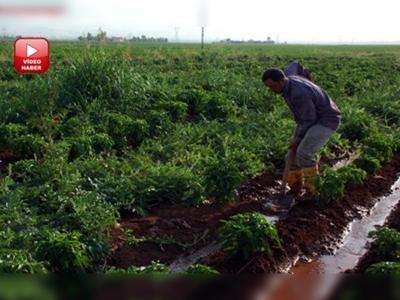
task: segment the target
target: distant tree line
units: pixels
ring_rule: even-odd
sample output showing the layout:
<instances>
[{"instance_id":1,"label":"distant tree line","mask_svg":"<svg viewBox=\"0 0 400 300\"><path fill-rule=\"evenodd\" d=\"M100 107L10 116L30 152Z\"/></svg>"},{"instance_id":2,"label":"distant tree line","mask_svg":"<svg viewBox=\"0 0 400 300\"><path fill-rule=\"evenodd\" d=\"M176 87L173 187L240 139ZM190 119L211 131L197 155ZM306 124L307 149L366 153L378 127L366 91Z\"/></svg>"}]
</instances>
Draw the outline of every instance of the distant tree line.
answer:
<instances>
[{"instance_id":1,"label":"distant tree line","mask_svg":"<svg viewBox=\"0 0 400 300\"><path fill-rule=\"evenodd\" d=\"M151 37L147 37L144 35L140 36L142 37L133 37L127 40L130 42L151 42L164 43L168 43L168 38L164 38L160 37L156 38Z\"/></svg>"},{"instance_id":2,"label":"distant tree line","mask_svg":"<svg viewBox=\"0 0 400 300\"><path fill-rule=\"evenodd\" d=\"M268 36L267 40L263 41L259 40L248 40L246 41L232 40L229 38L228 38L215 43L232 44L273 44L276 42L269 37Z\"/></svg>"},{"instance_id":3,"label":"distant tree line","mask_svg":"<svg viewBox=\"0 0 400 300\"><path fill-rule=\"evenodd\" d=\"M160 37L156 38L152 37L147 37L143 35L136 37L132 37L128 38L124 37L108 37L106 32L99 28L98 33L95 35L89 32L87 33L83 33L80 37L79 35L78 40L83 41L88 41L109 42L136 42L157 43L168 43L168 39L166 38Z\"/></svg>"}]
</instances>

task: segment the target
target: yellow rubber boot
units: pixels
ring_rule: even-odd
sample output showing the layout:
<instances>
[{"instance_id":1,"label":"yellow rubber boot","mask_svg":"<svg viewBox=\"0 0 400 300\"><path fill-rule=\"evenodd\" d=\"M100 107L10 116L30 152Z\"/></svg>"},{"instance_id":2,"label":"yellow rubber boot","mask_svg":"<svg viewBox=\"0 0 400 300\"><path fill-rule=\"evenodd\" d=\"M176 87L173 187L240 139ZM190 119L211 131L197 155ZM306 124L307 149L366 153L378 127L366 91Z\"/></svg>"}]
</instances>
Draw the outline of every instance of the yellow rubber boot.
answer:
<instances>
[{"instance_id":1,"label":"yellow rubber boot","mask_svg":"<svg viewBox=\"0 0 400 300\"><path fill-rule=\"evenodd\" d=\"M302 170L304 175L305 181L305 186L308 191L313 195L315 195L317 191L316 188L315 178L318 172L318 170L317 166L314 166L312 167L303 168Z\"/></svg>"},{"instance_id":2,"label":"yellow rubber boot","mask_svg":"<svg viewBox=\"0 0 400 300\"><path fill-rule=\"evenodd\" d=\"M303 183L303 179L304 179L302 170L301 169L297 169L295 170L290 170L288 171L288 175L287 182L290 188L290 193L295 195L296 196L301 194Z\"/></svg>"}]
</instances>

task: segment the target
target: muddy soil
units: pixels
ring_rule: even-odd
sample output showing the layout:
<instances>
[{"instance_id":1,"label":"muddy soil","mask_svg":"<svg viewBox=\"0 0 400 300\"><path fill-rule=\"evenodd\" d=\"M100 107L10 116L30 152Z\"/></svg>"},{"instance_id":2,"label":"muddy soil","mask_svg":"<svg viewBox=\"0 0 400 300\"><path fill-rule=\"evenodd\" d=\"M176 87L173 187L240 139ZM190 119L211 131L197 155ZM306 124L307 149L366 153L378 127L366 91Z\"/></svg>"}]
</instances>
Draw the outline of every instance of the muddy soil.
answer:
<instances>
[{"instance_id":1,"label":"muddy soil","mask_svg":"<svg viewBox=\"0 0 400 300\"><path fill-rule=\"evenodd\" d=\"M240 192L240 201L233 204L225 205L214 202L198 207L187 207L180 205L167 205L160 207L154 207L146 217L141 217L131 213L123 213L118 227L111 231L113 250L108 260L107 264L116 268L126 268L132 265L139 266L146 266L157 261L168 266L178 258L192 253L199 249L207 246L215 241L218 235L218 230L223 224L220 220L228 220L230 216L246 212L258 212L265 213L263 206L265 197L270 196L272 186L279 189L279 181L283 176L278 173L260 174L243 185ZM369 175L363 185L347 184L344 198L340 201L323 206L316 203L308 203L296 204L289 213L279 219L275 224L282 243L282 249L273 244L273 254L256 253L246 260L241 254L228 258L226 254L220 250L198 260L197 263L208 265L223 274L268 274L285 273L296 258L303 254L309 256L328 254L332 254L337 247L339 241L350 222L371 209L379 198L390 193L390 188L399 176L400 170L400 152L394 155L392 161L386 164L374 175ZM129 243L129 239L123 230L129 229L136 238L146 237L154 239L163 238L164 242L171 238L172 243L163 243L147 242L136 244ZM389 219L393 227L399 229L400 209L398 204L397 209L393 211ZM374 248L364 255L365 265L378 258L374 257ZM346 272L361 272L365 268L361 259L359 265L353 270ZM323 162L333 166L337 161L324 160Z\"/></svg>"}]
</instances>

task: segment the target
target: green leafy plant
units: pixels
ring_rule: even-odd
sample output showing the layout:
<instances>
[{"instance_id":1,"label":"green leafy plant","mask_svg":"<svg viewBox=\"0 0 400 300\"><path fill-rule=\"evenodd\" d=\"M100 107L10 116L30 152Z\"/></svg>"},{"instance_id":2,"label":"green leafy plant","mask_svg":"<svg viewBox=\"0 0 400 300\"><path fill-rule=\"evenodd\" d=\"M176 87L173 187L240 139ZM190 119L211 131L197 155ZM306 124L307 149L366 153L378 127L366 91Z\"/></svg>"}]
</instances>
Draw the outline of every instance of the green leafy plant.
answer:
<instances>
[{"instance_id":1,"label":"green leafy plant","mask_svg":"<svg viewBox=\"0 0 400 300\"><path fill-rule=\"evenodd\" d=\"M245 179L245 175L241 172L237 163L233 161L228 157L222 157L218 159L217 158L210 162L206 168L205 173L206 189L208 196L214 198L218 201L224 203L228 203L234 200L238 200L238 190Z\"/></svg>"},{"instance_id":2,"label":"green leafy plant","mask_svg":"<svg viewBox=\"0 0 400 300\"><path fill-rule=\"evenodd\" d=\"M349 182L355 184L362 184L366 178L366 173L364 170L357 168L353 166L345 166L335 170L328 167L321 170L319 175L316 177L317 197L318 201L324 204L340 200L344 195L345 185Z\"/></svg>"},{"instance_id":3,"label":"green leafy plant","mask_svg":"<svg viewBox=\"0 0 400 300\"><path fill-rule=\"evenodd\" d=\"M147 266L139 266L141 267L135 266L131 266L126 269L120 269L112 268L106 272L108 273L106 274L169 274L170 272L169 268L163 264L159 263L158 261L156 262L152 261L151 265Z\"/></svg>"},{"instance_id":4,"label":"green leafy plant","mask_svg":"<svg viewBox=\"0 0 400 300\"><path fill-rule=\"evenodd\" d=\"M107 55L100 50L95 52L91 51L82 55L69 65L61 75L59 83L60 87L59 97L55 100L58 108L68 108L74 112L85 110L89 103L93 102L97 99L106 100L111 103L120 101L124 96L124 92L131 83L129 76L131 72L127 63L122 63L123 59L122 55L114 55L112 59L108 59ZM105 100L104 105L110 105Z\"/></svg>"},{"instance_id":5,"label":"green leafy plant","mask_svg":"<svg viewBox=\"0 0 400 300\"><path fill-rule=\"evenodd\" d=\"M368 113L362 108L355 106L352 102L351 106L348 104L342 107L341 108L343 114L343 118L342 123L338 131L343 137L353 141L357 140L361 140L367 137L376 131L376 121L372 118L370 114Z\"/></svg>"},{"instance_id":6,"label":"green leafy plant","mask_svg":"<svg viewBox=\"0 0 400 300\"><path fill-rule=\"evenodd\" d=\"M232 117L236 114L236 107L234 103L228 99L224 93L220 92L214 92L209 96L208 100L204 102L204 107L201 107L201 112L204 116L206 118L210 120L216 119L222 121L224 121Z\"/></svg>"},{"instance_id":7,"label":"green leafy plant","mask_svg":"<svg viewBox=\"0 0 400 300\"><path fill-rule=\"evenodd\" d=\"M171 117L172 122L177 123L177 122L181 122L186 119L187 114L188 106L186 103L178 101L170 102L172 101L163 101L152 107L162 111L163 110L169 113Z\"/></svg>"},{"instance_id":8,"label":"green leafy plant","mask_svg":"<svg viewBox=\"0 0 400 300\"><path fill-rule=\"evenodd\" d=\"M149 110L151 111L146 112L146 114L144 118L147 124L149 124L149 133L150 137L155 138L159 138L166 135L171 133L173 130L175 125L174 124L171 119L171 116L165 111L161 111L154 109Z\"/></svg>"},{"instance_id":9,"label":"green leafy plant","mask_svg":"<svg viewBox=\"0 0 400 300\"><path fill-rule=\"evenodd\" d=\"M183 166L175 166L169 163L163 164L156 163L156 164L143 165L143 170L131 179L135 184L135 189L133 192L133 196L137 203L146 206L151 204L174 203L183 203L192 206L199 205L203 200L203 187L200 183L201 178L195 174L189 169Z\"/></svg>"},{"instance_id":10,"label":"green leafy plant","mask_svg":"<svg viewBox=\"0 0 400 300\"><path fill-rule=\"evenodd\" d=\"M378 159L371 156L367 154L362 153L360 156L353 161L353 164L357 167L364 170L369 174L375 174L379 169L381 165Z\"/></svg>"},{"instance_id":11,"label":"green leafy plant","mask_svg":"<svg viewBox=\"0 0 400 300\"><path fill-rule=\"evenodd\" d=\"M144 242L154 243L158 245L160 249L160 250L164 251L163 245L178 245L182 247L184 249L190 248L192 247L201 241L204 241L205 236L208 234L208 230L205 230L203 234L199 237L195 234L193 242L189 243L182 243L177 240L172 236L166 237L148 238L144 237L138 238L135 237L130 230L125 230L125 234L129 236L127 240L128 245L131 245L136 246L140 243L146 243Z\"/></svg>"},{"instance_id":12,"label":"green leafy plant","mask_svg":"<svg viewBox=\"0 0 400 300\"><path fill-rule=\"evenodd\" d=\"M365 273L368 274L384 274L389 275L387 274L394 275L400 275L400 263L396 262L382 262L374 264L373 264L366 269Z\"/></svg>"},{"instance_id":13,"label":"green leafy plant","mask_svg":"<svg viewBox=\"0 0 400 300\"><path fill-rule=\"evenodd\" d=\"M31 134L27 134L19 137L13 140L11 144L11 147L19 157L26 158L41 157L45 151L46 143L40 136Z\"/></svg>"},{"instance_id":14,"label":"green leafy plant","mask_svg":"<svg viewBox=\"0 0 400 300\"><path fill-rule=\"evenodd\" d=\"M394 261L400 261L400 233L395 229L385 227L379 228L381 229L371 231L367 234L369 238L375 238L377 241L377 253L387 259Z\"/></svg>"},{"instance_id":15,"label":"green leafy plant","mask_svg":"<svg viewBox=\"0 0 400 300\"><path fill-rule=\"evenodd\" d=\"M58 132L60 138L72 138L76 137L89 136L93 135L95 130L91 124L89 119L88 116L84 115L77 115L63 121L57 126L59 127Z\"/></svg>"},{"instance_id":16,"label":"green leafy plant","mask_svg":"<svg viewBox=\"0 0 400 300\"><path fill-rule=\"evenodd\" d=\"M190 116L194 117L198 116L201 107L203 102L205 101L206 95L205 91L201 88L197 86L188 85L185 89L181 91L177 94L176 99L183 102L187 104L187 112Z\"/></svg>"},{"instance_id":17,"label":"green leafy plant","mask_svg":"<svg viewBox=\"0 0 400 300\"><path fill-rule=\"evenodd\" d=\"M385 124L391 125L395 125L400 126L400 103L391 100L395 97L395 92L390 91L383 94L376 92L371 94L371 97L367 98L364 103L366 109L373 114L378 117L383 119Z\"/></svg>"},{"instance_id":18,"label":"green leafy plant","mask_svg":"<svg viewBox=\"0 0 400 300\"><path fill-rule=\"evenodd\" d=\"M392 158L394 150L394 142L392 138L381 133L382 134L374 134L363 140L363 145L361 149L362 153L377 159L381 162L388 162Z\"/></svg>"},{"instance_id":19,"label":"green leafy plant","mask_svg":"<svg viewBox=\"0 0 400 300\"><path fill-rule=\"evenodd\" d=\"M13 274L46 274L50 273L49 269L49 263L35 260L29 252L25 250L15 249L9 249L5 250L0 248L0 273Z\"/></svg>"},{"instance_id":20,"label":"green leafy plant","mask_svg":"<svg viewBox=\"0 0 400 300\"><path fill-rule=\"evenodd\" d=\"M37 254L43 261L49 261L53 269L52 271L64 273L69 273L84 272L90 265L89 253L86 245L80 241L82 234L77 231L66 233L47 230L40 234L43 235L39 241Z\"/></svg>"},{"instance_id":21,"label":"green leafy plant","mask_svg":"<svg viewBox=\"0 0 400 300\"><path fill-rule=\"evenodd\" d=\"M0 125L0 136L2 137L0 141L0 151L3 151L14 146L13 144L15 139L19 138L21 136L26 135L28 131L27 127L19 124L9 123L11 124L4 124Z\"/></svg>"},{"instance_id":22,"label":"green leafy plant","mask_svg":"<svg viewBox=\"0 0 400 300\"><path fill-rule=\"evenodd\" d=\"M90 142L93 149L94 149L97 154L102 152L106 152L110 151L115 144L113 140L108 134L103 133L99 133L90 137Z\"/></svg>"},{"instance_id":23,"label":"green leafy plant","mask_svg":"<svg viewBox=\"0 0 400 300\"><path fill-rule=\"evenodd\" d=\"M148 239L145 241L149 242L153 242L158 245L158 246L161 251L165 251L164 246L165 245L170 245L179 244L173 236L168 236L170 237L159 237L152 239Z\"/></svg>"},{"instance_id":24,"label":"green leafy plant","mask_svg":"<svg viewBox=\"0 0 400 300\"><path fill-rule=\"evenodd\" d=\"M113 113L107 113L104 115L107 134L112 137L115 143L116 147L123 147L132 144L132 143L137 145L141 143L145 137L149 137L149 124L144 120L134 120L128 116L123 114Z\"/></svg>"},{"instance_id":25,"label":"green leafy plant","mask_svg":"<svg viewBox=\"0 0 400 300\"><path fill-rule=\"evenodd\" d=\"M91 145L91 141L90 137L82 136L78 137L75 137L66 139L66 142L71 144L71 146L69 156L67 160L72 161L80 157L86 157L91 156L95 153L94 152Z\"/></svg>"},{"instance_id":26,"label":"green leafy plant","mask_svg":"<svg viewBox=\"0 0 400 300\"><path fill-rule=\"evenodd\" d=\"M204 171L206 187L206 192L209 197L214 198L218 201L223 203L227 203L239 200L239 190L245 179L256 174L261 170L264 166L253 153L245 149L229 145L229 138L223 139L220 136L216 141L214 146L219 155L210 157L206 162Z\"/></svg>"},{"instance_id":27,"label":"green leafy plant","mask_svg":"<svg viewBox=\"0 0 400 300\"><path fill-rule=\"evenodd\" d=\"M347 182L355 184L363 184L367 176L367 172L354 166L345 166L340 168L337 171L338 174L343 175L347 184Z\"/></svg>"},{"instance_id":28,"label":"green leafy plant","mask_svg":"<svg viewBox=\"0 0 400 300\"><path fill-rule=\"evenodd\" d=\"M148 241L148 239L144 237L138 238L133 235L132 236L130 230L129 232L125 230L124 233L130 236L128 237L127 241L127 244L131 246L136 246L140 243L142 243Z\"/></svg>"},{"instance_id":29,"label":"green leafy plant","mask_svg":"<svg viewBox=\"0 0 400 300\"><path fill-rule=\"evenodd\" d=\"M43 268L53 273L69 268L69 272L93 271L93 259L103 259L111 248L106 232L114 224L117 211L126 209L144 216L153 206L169 203L182 203L186 205L202 205L207 197L226 203L238 199L242 183L260 172L283 168L287 144L294 127L293 117L280 96L269 93L258 79L265 63L284 67L299 55L287 47L272 49L269 54L252 47L221 46L201 52L187 47L131 47L127 44L64 43L54 47L52 70L40 76L29 75L21 76L16 73L9 55L10 42L0 43L0 144L0 148L3 171L0 188L0 249L2 257L11 258L18 271L37 273ZM342 197L345 183L362 184L366 173L374 174L384 162L390 160L392 152L400 148L398 85L400 74L395 54L370 48L372 55L364 55L351 51L305 55L302 59L318 74L318 81L335 100L343 114L342 125L320 154L330 157L357 144L362 152L352 169L341 169L334 173L321 174L321 201L333 201ZM195 236L191 242L168 241L186 249L203 240L203 236ZM74 252L89 258L90 262L78 264ZM157 240L164 249L168 240ZM12 252L16 249L25 249L23 253ZM44 234L51 231L56 237Z\"/></svg>"},{"instance_id":30,"label":"green leafy plant","mask_svg":"<svg viewBox=\"0 0 400 300\"><path fill-rule=\"evenodd\" d=\"M257 251L261 251L271 253L271 243L276 242L280 248L281 245L277 230L273 224L269 223L261 213L254 212L250 213L246 213L234 215L228 220L221 220L225 224L220 228L218 240L221 244L224 251L228 252L229 258L239 252L243 254L246 260L251 254Z\"/></svg>"},{"instance_id":31,"label":"green leafy plant","mask_svg":"<svg viewBox=\"0 0 400 300\"><path fill-rule=\"evenodd\" d=\"M179 273L183 274L218 274L220 273L216 270L208 266L200 264L193 264L195 265L190 265L188 269L186 271L182 272Z\"/></svg>"},{"instance_id":32,"label":"green leafy plant","mask_svg":"<svg viewBox=\"0 0 400 300\"><path fill-rule=\"evenodd\" d=\"M140 243L156 243L161 251L165 251L164 247L162 246L167 245L179 245L179 242L173 237L172 236L166 237L148 238L144 237L140 238L136 238L135 236L130 236L127 240L128 245L132 245L136 246Z\"/></svg>"},{"instance_id":33,"label":"green leafy plant","mask_svg":"<svg viewBox=\"0 0 400 300\"><path fill-rule=\"evenodd\" d=\"M325 168L316 178L316 187L318 192L317 194L317 198L319 202L325 204L336 201L342 198L344 194L344 191L346 182L346 178L344 174L335 170L329 168Z\"/></svg>"}]
</instances>

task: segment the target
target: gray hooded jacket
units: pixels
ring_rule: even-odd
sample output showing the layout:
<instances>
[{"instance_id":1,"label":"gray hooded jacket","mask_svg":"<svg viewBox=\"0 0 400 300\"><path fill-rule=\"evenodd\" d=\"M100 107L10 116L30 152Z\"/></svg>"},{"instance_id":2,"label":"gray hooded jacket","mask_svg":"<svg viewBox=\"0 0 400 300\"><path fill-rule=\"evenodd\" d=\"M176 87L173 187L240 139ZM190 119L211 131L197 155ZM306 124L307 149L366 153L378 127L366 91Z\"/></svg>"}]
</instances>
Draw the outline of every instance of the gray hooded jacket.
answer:
<instances>
[{"instance_id":1,"label":"gray hooded jacket","mask_svg":"<svg viewBox=\"0 0 400 300\"><path fill-rule=\"evenodd\" d=\"M338 107L330 98L325 91L305 77L301 74L308 73L306 69L298 62L292 62L284 72L288 79L282 94L288 106L293 113L295 122L300 126L294 142L299 143L307 132L309 128L315 124L320 124L335 131L338 129L341 119L341 113Z\"/></svg>"}]
</instances>

